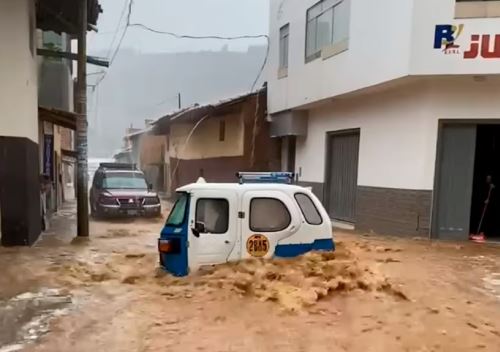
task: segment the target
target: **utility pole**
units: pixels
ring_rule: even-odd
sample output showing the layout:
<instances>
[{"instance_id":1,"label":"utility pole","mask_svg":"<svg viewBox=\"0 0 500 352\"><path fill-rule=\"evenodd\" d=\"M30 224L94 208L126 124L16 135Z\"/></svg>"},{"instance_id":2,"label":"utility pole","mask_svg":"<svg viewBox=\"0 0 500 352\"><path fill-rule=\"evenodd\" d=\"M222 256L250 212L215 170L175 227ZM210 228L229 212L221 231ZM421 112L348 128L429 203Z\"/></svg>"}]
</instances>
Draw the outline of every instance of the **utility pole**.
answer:
<instances>
[{"instance_id":1,"label":"utility pole","mask_svg":"<svg viewBox=\"0 0 500 352\"><path fill-rule=\"evenodd\" d=\"M180 110L182 106L181 101L181 94L179 91L178 96L178 109Z\"/></svg>"},{"instance_id":2,"label":"utility pole","mask_svg":"<svg viewBox=\"0 0 500 352\"><path fill-rule=\"evenodd\" d=\"M87 35L88 21L87 17L88 5L87 7L88 0L79 0L79 10L78 43L77 97L77 103L76 144L78 156L77 161L77 233L78 237L89 237L89 219L88 196L88 161L87 120L87 72L86 68L87 62L87 45L86 41Z\"/></svg>"}]
</instances>

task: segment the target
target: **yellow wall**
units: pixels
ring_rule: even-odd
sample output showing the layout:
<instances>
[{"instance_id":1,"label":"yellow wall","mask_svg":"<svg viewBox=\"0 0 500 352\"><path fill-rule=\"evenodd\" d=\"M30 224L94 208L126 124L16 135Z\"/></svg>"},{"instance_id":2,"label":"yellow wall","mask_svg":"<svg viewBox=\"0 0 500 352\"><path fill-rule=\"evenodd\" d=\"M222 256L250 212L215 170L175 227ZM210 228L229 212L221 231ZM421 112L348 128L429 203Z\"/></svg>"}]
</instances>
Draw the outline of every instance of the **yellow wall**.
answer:
<instances>
[{"instance_id":1,"label":"yellow wall","mask_svg":"<svg viewBox=\"0 0 500 352\"><path fill-rule=\"evenodd\" d=\"M170 129L170 156L174 158L186 160L214 158L215 157L229 157L242 156L244 153L244 124L241 114L233 114L220 117L209 117L197 127L186 146L186 139L196 123L181 123L173 124ZM224 141L219 141L220 120L225 120L225 137Z\"/></svg>"},{"instance_id":2,"label":"yellow wall","mask_svg":"<svg viewBox=\"0 0 500 352\"><path fill-rule=\"evenodd\" d=\"M143 135L140 140L140 159L141 165L156 164L161 164L167 162L168 157L166 157L167 153L167 136Z\"/></svg>"},{"instance_id":3,"label":"yellow wall","mask_svg":"<svg viewBox=\"0 0 500 352\"><path fill-rule=\"evenodd\" d=\"M61 156L61 133L62 127L55 125L54 126L54 151L59 155L57 156Z\"/></svg>"}]
</instances>

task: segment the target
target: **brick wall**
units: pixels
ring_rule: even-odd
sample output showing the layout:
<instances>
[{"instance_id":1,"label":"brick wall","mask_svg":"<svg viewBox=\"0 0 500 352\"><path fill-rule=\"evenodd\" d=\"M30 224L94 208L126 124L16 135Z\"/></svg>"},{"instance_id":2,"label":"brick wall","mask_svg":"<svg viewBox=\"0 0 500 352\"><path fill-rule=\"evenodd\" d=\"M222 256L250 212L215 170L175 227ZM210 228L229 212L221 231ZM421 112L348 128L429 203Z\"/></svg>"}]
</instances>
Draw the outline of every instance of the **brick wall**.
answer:
<instances>
[{"instance_id":1,"label":"brick wall","mask_svg":"<svg viewBox=\"0 0 500 352\"><path fill-rule=\"evenodd\" d=\"M428 236L430 229L432 195L432 191L395 189L358 186L357 197L357 214L356 229L362 231L373 231L380 234L407 236Z\"/></svg>"}]
</instances>

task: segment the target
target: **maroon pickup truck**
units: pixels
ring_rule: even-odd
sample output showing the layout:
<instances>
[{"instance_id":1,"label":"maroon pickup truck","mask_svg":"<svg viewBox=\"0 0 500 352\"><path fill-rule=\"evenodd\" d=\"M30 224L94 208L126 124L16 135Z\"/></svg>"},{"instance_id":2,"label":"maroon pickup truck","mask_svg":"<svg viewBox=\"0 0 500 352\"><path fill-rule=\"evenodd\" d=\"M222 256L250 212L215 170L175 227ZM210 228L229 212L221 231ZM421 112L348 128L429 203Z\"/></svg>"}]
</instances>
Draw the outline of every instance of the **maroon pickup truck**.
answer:
<instances>
[{"instance_id":1,"label":"maroon pickup truck","mask_svg":"<svg viewBox=\"0 0 500 352\"><path fill-rule=\"evenodd\" d=\"M155 217L161 215L161 206L158 194L152 191L152 187L147 183L143 172L139 170L133 164L106 163L102 163L96 171L93 180L90 192L90 201L91 215L94 217L115 217L126 216L130 217L141 216L148 216Z\"/></svg>"}]
</instances>

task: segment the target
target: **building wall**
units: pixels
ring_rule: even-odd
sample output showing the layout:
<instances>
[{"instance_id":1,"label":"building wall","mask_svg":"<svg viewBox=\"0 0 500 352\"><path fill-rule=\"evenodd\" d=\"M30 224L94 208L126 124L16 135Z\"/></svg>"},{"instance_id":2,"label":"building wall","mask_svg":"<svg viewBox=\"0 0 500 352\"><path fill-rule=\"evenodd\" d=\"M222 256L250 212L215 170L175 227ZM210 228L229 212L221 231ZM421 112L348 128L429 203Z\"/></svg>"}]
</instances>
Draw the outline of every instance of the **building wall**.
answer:
<instances>
[{"instance_id":1,"label":"building wall","mask_svg":"<svg viewBox=\"0 0 500 352\"><path fill-rule=\"evenodd\" d=\"M384 91L361 94L338 100L309 112L309 136L297 139L297 170L300 174L300 181L313 186L322 193L325 180L326 132L348 129L360 128L357 209L357 227L363 229L374 229L380 232L395 231L400 233L416 235L428 232L434 182L439 119L500 119L500 78L493 76L477 82L472 76L462 77L440 77L416 80Z\"/></svg>"},{"instance_id":2,"label":"building wall","mask_svg":"<svg viewBox=\"0 0 500 352\"><path fill-rule=\"evenodd\" d=\"M395 89L385 92L363 95L344 99L309 112L309 132L307 138L297 137L296 169L301 173L300 180L314 182L323 182L325 173L325 154L326 132L357 128L361 129L358 177L358 183L364 186L425 189L430 186L425 179L425 157L422 150L428 147L426 137L425 108L421 103L427 94L423 83L414 83L404 89Z\"/></svg>"},{"instance_id":3,"label":"building wall","mask_svg":"<svg viewBox=\"0 0 500 352\"><path fill-rule=\"evenodd\" d=\"M2 0L0 4L0 45L2 49L0 60L1 77L0 82L0 136L25 137L36 143L38 142L37 81L35 17L34 0Z\"/></svg>"},{"instance_id":4,"label":"building wall","mask_svg":"<svg viewBox=\"0 0 500 352\"><path fill-rule=\"evenodd\" d=\"M189 143L185 143L197 122L187 123L176 123L171 126L170 135L170 151L171 157L183 160L206 159L216 157L229 157L242 156L244 152L244 140L243 135L244 131L243 124L243 117L240 112L228 115L212 117L202 122L199 128L195 129L190 138ZM219 141L219 130L221 121L225 121L225 136L223 141Z\"/></svg>"},{"instance_id":5,"label":"building wall","mask_svg":"<svg viewBox=\"0 0 500 352\"><path fill-rule=\"evenodd\" d=\"M185 134L181 137L175 134L175 125L171 126L170 166L172 182L171 186L173 190L180 186L196 181L198 177L202 176L209 182L236 182L236 171L279 171L281 167L281 146L279 140L270 138L270 126L265 117L266 105L265 95L249 97L241 106L241 112L236 115L212 116L199 125L200 134L194 133L188 143L187 152L182 152L186 138L191 128L181 127ZM219 122L223 117L226 122L226 128L225 141L219 141ZM257 112L257 120L255 120L257 99L259 108ZM182 159L178 158L180 154Z\"/></svg>"},{"instance_id":6,"label":"building wall","mask_svg":"<svg viewBox=\"0 0 500 352\"><path fill-rule=\"evenodd\" d=\"M70 150L70 151L74 150L74 137L73 133L74 133L71 129L60 127L61 139L61 148L66 150Z\"/></svg>"},{"instance_id":7,"label":"building wall","mask_svg":"<svg viewBox=\"0 0 500 352\"><path fill-rule=\"evenodd\" d=\"M305 63L306 24L306 11L318 0L271 0L270 9L270 49L269 64L266 71L269 84L269 112L272 114L289 109L301 108L310 108L310 104L369 87L381 84L410 75L473 74L500 74L500 59L484 59L464 60L463 51L469 48L471 34L500 34L498 18L455 19L455 0L343 0L351 2L348 50L325 59L319 58L309 63ZM433 49L435 29L437 24L464 24L464 31L456 41L460 46L461 53L456 55L445 55L441 49ZM283 78L278 78L279 64L279 28L288 23L290 24L288 76Z\"/></svg>"},{"instance_id":8,"label":"building wall","mask_svg":"<svg viewBox=\"0 0 500 352\"><path fill-rule=\"evenodd\" d=\"M153 186L154 190L170 194L170 181L168 176L169 172L168 141L168 137L164 135L158 136L146 133L137 138L137 142L139 145L139 152L140 168L144 171L146 178Z\"/></svg>"},{"instance_id":9,"label":"building wall","mask_svg":"<svg viewBox=\"0 0 500 352\"><path fill-rule=\"evenodd\" d=\"M270 56L268 76L269 90L269 111L273 113L313 102L407 75L409 69L412 8L413 0L350 0L351 12L348 50L344 52L324 60L320 58L308 63L305 62L306 24L306 11L318 0L272 0L270 15ZM279 28L290 22L290 33L288 77L278 80L279 54ZM302 89L294 89L298 86Z\"/></svg>"},{"instance_id":10,"label":"building wall","mask_svg":"<svg viewBox=\"0 0 500 352\"><path fill-rule=\"evenodd\" d=\"M144 134L140 139L140 155L141 165L154 164L161 164L165 163L165 157L167 150L167 136L157 136L148 134Z\"/></svg>"},{"instance_id":11,"label":"building wall","mask_svg":"<svg viewBox=\"0 0 500 352\"><path fill-rule=\"evenodd\" d=\"M497 8L496 12L490 12L492 16L496 13L496 17L488 17L486 13L480 18L456 18L456 0L416 0L413 7L413 26L411 44L410 74L415 75L440 74L500 74L500 58L494 59L485 59L481 57L474 59L464 59L464 51L469 51L472 34L491 34L491 49L493 49L493 37L500 34L500 1L474 2L473 7L484 7ZM445 55L442 49L433 49L435 30L435 26L440 24L464 25L462 33L455 43L461 46L458 54ZM457 6L465 5L462 3Z\"/></svg>"},{"instance_id":12,"label":"building wall","mask_svg":"<svg viewBox=\"0 0 500 352\"><path fill-rule=\"evenodd\" d=\"M65 59L44 57L39 60L38 66L39 86L38 84L39 100L39 105L46 107L50 107L70 112L74 112L74 103L72 71L72 61ZM71 51L70 40L68 36L64 33L60 35L53 32L42 32L39 46L50 50Z\"/></svg>"}]
</instances>

